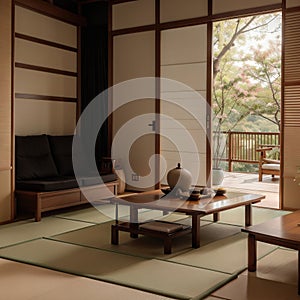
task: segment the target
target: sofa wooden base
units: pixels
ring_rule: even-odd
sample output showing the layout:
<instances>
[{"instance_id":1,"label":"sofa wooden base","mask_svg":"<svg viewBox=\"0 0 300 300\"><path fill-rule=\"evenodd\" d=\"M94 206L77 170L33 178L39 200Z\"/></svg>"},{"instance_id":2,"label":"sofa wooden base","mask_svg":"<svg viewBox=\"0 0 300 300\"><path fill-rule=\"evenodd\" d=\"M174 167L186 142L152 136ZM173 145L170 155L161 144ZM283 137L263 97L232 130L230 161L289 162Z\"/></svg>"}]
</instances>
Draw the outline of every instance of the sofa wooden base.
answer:
<instances>
[{"instance_id":1,"label":"sofa wooden base","mask_svg":"<svg viewBox=\"0 0 300 300\"><path fill-rule=\"evenodd\" d=\"M41 221L41 214L44 212L62 208L70 207L88 203L87 197L91 201L102 201L107 198L108 198L112 195L108 193L107 194L105 186L115 195L117 195L117 191L118 181L113 181L101 185L87 186L82 191L78 188L64 190L44 192L26 191L16 190L15 193L16 204L18 212L25 213L32 213L35 217L35 221Z\"/></svg>"}]
</instances>

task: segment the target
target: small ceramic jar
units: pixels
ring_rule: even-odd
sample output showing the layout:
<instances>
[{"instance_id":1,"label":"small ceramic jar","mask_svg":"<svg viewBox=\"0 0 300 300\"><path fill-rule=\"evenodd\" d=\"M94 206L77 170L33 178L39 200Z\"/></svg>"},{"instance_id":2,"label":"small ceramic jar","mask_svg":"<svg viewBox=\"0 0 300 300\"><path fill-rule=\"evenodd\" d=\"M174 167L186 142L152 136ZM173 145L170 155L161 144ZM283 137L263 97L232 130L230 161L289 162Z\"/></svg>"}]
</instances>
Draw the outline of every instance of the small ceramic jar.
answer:
<instances>
[{"instance_id":1,"label":"small ceramic jar","mask_svg":"<svg viewBox=\"0 0 300 300\"><path fill-rule=\"evenodd\" d=\"M190 172L180 166L180 163L178 163L177 167L173 169L170 170L167 175L167 180L168 184L171 189L179 189L183 191L187 191L190 189L192 181L192 176Z\"/></svg>"}]
</instances>

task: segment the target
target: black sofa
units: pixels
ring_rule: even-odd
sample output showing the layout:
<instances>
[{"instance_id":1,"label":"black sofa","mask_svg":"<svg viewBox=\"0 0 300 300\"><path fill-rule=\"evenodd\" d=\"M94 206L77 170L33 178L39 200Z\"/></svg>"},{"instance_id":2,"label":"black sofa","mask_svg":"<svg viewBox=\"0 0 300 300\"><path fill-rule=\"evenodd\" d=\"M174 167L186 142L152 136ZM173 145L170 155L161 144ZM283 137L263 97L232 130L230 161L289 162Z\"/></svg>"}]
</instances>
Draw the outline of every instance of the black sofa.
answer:
<instances>
[{"instance_id":1,"label":"black sofa","mask_svg":"<svg viewBox=\"0 0 300 300\"><path fill-rule=\"evenodd\" d=\"M73 135L58 136L54 136L43 134L42 135L24 136L15 136L15 193L17 212L22 214L26 212L34 212L36 221L41 220L41 213L45 211L82 204L88 202L86 198L78 187L78 183L91 193L91 197L97 199L104 198L106 195L102 195L105 191L103 184L100 184L99 176L93 176L89 174L76 179L74 174L72 160L72 147ZM102 160L100 173L102 180L109 189L115 194L117 193L117 177L113 170L111 160L107 158Z\"/></svg>"}]
</instances>

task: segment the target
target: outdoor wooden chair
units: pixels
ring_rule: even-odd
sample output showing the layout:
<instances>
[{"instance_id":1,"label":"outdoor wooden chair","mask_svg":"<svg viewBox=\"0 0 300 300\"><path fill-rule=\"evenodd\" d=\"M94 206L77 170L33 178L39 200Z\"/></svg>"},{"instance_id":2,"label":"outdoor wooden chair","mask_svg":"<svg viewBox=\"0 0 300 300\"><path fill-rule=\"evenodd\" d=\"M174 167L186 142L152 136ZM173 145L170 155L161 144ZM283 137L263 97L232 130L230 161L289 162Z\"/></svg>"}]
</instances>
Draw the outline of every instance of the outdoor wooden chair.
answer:
<instances>
[{"instance_id":1,"label":"outdoor wooden chair","mask_svg":"<svg viewBox=\"0 0 300 300\"><path fill-rule=\"evenodd\" d=\"M262 181L263 174L273 175L272 176L273 179L275 176L280 176L280 160L272 159L267 158L266 155L267 157L266 153L274 148L274 146L269 146L267 147L263 147L256 150L258 152L260 152L259 163L259 181Z\"/></svg>"}]
</instances>

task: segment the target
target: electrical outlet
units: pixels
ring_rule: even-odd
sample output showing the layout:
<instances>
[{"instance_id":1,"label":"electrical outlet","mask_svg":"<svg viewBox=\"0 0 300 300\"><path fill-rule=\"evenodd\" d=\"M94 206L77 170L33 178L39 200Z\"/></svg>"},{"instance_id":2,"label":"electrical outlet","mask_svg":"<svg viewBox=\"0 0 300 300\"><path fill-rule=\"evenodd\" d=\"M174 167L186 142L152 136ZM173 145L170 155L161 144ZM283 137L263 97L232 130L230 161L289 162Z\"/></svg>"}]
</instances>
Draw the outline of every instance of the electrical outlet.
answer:
<instances>
[{"instance_id":1,"label":"electrical outlet","mask_svg":"<svg viewBox=\"0 0 300 300\"><path fill-rule=\"evenodd\" d=\"M140 180L140 176L137 174L133 173L132 176L132 181L139 181Z\"/></svg>"}]
</instances>

